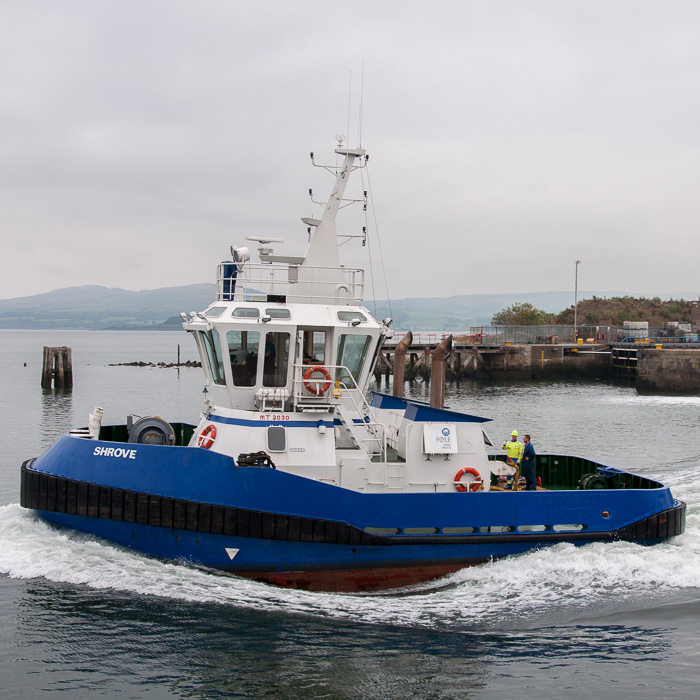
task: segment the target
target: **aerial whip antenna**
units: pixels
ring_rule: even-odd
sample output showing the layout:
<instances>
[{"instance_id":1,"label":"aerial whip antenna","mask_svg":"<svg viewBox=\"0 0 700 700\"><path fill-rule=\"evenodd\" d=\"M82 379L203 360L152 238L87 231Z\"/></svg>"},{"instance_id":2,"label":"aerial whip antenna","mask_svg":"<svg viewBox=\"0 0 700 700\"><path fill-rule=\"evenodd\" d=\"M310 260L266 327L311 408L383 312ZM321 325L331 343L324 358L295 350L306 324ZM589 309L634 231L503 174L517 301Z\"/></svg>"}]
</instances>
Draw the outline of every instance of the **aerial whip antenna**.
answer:
<instances>
[{"instance_id":1,"label":"aerial whip antenna","mask_svg":"<svg viewBox=\"0 0 700 700\"><path fill-rule=\"evenodd\" d=\"M363 105L364 83L364 57L362 61L361 80L360 103L359 107L358 126L358 148L361 148L362 138L362 125Z\"/></svg>"},{"instance_id":2,"label":"aerial whip antenna","mask_svg":"<svg viewBox=\"0 0 700 700\"><path fill-rule=\"evenodd\" d=\"M347 146L350 147L350 134L351 136L350 127L351 101L352 97L352 71L350 71L349 85L348 104L348 122L347 129L348 141Z\"/></svg>"}]
</instances>

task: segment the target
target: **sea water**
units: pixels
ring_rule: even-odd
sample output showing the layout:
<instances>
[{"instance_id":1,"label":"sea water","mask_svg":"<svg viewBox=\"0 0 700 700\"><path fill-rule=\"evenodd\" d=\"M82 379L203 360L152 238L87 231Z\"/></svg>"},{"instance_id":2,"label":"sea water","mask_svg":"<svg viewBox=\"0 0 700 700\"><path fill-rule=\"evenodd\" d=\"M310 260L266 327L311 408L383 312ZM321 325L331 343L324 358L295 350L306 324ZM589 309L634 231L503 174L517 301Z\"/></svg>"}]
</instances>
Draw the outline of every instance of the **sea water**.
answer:
<instances>
[{"instance_id":1,"label":"sea water","mask_svg":"<svg viewBox=\"0 0 700 700\"><path fill-rule=\"evenodd\" d=\"M201 369L108 366L133 360L175 362L178 343L183 361L197 357L191 338L183 333L145 332L0 331L0 416L4 446L0 458L0 698L33 698L64 691L69 697L186 698L251 697L298 698L485 698L696 697L699 678L700 543L700 397L639 396L633 388L600 382L455 383L446 388L450 407L491 418L485 429L498 445L515 429L530 433L537 451L582 455L664 480L688 506L686 534L652 548L621 542L577 547L564 544L461 571L433 583L385 594L322 594L288 590L150 558L82 534L48 526L18 505L19 464L39 454L68 428L85 425L94 405L105 408L105 424L125 422L128 413L195 422L203 405ZM73 350L75 386L72 394L41 392L42 345L69 345ZM425 398L428 388L420 380L405 389L415 398Z\"/></svg>"}]
</instances>

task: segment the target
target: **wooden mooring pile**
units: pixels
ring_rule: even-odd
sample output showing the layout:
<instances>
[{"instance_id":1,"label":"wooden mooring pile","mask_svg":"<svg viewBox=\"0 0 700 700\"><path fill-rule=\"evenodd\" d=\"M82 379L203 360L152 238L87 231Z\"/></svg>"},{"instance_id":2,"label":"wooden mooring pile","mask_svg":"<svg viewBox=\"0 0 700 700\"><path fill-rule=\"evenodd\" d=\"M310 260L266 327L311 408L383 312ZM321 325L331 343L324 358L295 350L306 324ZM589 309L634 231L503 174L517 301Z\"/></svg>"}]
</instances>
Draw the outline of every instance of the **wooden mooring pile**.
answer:
<instances>
[{"instance_id":1,"label":"wooden mooring pile","mask_svg":"<svg viewBox=\"0 0 700 700\"><path fill-rule=\"evenodd\" d=\"M480 366L486 373L491 373L492 367L484 361L483 353L474 348L455 348L451 347L448 355L444 359L446 376L449 380L474 375ZM399 356L397 361L405 365L404 371L406 379L413 380L418 377L429 381L432 371L432 358L435 348L426 347L412 347L406 353L405 357ZM394 374L397 358L393 350L384 348L381 353L374 372L378 379L383 373L387 378Z\"/></svg>"},{"instance_id":2,"label":"wooden mooring pile","mask_svg":"<svg viewBox=\"0 0 700 700\"><path fill-rule=\"evenodd\" d=\"M42 388L46 390L55 389L72 390L73 384L72 357L71 348L63 346L59 347L50 347L44 346L43 351L43 363L41 383Z\"/></svg>"}]
</instances>

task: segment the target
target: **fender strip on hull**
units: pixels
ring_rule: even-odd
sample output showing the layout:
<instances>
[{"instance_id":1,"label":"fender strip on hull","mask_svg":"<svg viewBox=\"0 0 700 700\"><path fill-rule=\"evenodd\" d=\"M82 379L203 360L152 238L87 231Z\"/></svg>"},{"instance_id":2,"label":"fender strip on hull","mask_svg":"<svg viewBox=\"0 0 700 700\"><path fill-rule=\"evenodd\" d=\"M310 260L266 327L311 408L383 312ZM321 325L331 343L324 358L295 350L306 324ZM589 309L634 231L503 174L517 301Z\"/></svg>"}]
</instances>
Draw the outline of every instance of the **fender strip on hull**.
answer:
<instances>
[{"instance_id":1,"label":"fender strip on hull","mask_svg":"<svg viewBox=\"0 0 700 700\"><path fill-rule=\"evenodd\" d=\"M641 519L617 530L570 532L542 532L420 536L410 535L389 536L372 534L346 522L231 507L172 498L83 482L33 471L28 460L21 467L21 505L30 509L140 524L156 527L261 539L351 545L424 545L475 544L529 542L546 544L563 541L582 542L621 540L642 542L669 538L682 533L685 528L685 503L680 502L674 507Z\"/></svg>"}]
</instances>

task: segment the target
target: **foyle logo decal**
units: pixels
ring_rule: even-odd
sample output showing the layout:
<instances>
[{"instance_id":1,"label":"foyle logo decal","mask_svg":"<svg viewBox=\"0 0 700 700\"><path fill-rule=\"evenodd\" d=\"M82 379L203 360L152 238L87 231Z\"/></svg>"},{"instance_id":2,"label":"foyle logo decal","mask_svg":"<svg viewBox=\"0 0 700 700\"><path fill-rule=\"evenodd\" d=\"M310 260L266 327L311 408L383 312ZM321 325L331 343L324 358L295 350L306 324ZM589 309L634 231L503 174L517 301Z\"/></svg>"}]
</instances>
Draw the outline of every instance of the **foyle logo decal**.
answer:
<instances>
[{"instance_id":1,"label":"foyle logo decal","mask_svg":"<svg viewBox=\"0 0 700 700\"><path fill-rule=\"evenodd\" d=\"M137 449L130 449L107 447L102 447L98 446L93 450L93 455L97 456L136 459Z\"/></svg>"}]
</instances>

